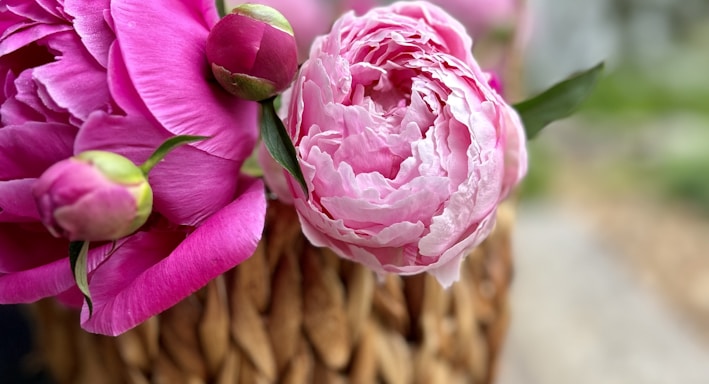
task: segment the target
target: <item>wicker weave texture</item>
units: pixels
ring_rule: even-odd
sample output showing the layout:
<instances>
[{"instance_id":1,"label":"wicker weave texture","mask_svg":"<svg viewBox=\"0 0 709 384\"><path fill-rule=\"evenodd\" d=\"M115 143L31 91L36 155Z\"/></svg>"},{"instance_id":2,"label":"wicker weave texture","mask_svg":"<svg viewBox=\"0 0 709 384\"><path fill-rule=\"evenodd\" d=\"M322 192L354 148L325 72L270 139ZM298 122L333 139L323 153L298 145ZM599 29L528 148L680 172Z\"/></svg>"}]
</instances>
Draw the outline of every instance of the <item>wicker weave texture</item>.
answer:
<instances>
[{"instance_id":1,"label":"wicker weave texture","mask_svg":"<svg viewBox=\"0 0 709 384\"><path fill-rule=\"evenodd\" d=\"M381 280L363 266L340 259L328 250L311 247L303 236L292 208L274 202L269 208L264 238L253 257L172 308L128 332L115 338L89 334L79 329L78 314L47 300L35 305L38 330L38 343L58 383L329 383L452 384L459 383L493 383L496 361L507 324L507 291L511 276L510 237L513 210L504 204L498 213L498 223L492 235L465 260L461 281L445 291L433 278L425 274L408 277L388 276Z\"/></svg>"}]
</instances>

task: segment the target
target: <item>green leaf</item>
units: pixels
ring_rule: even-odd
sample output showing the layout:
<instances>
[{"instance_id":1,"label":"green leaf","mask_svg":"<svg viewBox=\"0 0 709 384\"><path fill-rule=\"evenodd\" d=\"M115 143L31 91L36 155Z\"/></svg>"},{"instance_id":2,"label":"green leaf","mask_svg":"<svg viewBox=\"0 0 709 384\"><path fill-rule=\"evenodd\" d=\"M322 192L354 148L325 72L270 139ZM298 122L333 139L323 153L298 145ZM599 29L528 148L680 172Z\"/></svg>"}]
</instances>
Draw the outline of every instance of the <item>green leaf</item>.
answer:
<instances>
[{"instance_id":1,"label":"green leaf","mask_svg":"<svg viewBox=\"0 0 709 384\"><path fill-rule=\"evenodd\" d=\"M552 122L569 116L574 113L577 109L589 96L603 69L605 63L601 63L587 70L578 73L563 81L556 84L540 94L534 97L516 104L513 106L520 115L528 139L532 139L547 125Z\"/></svg>"},{"instance_id":2,"label":"green leaf","mask_svg":"<svg viewBox=\"0 0 709 384\"><path fill-rule=\"evenodd\" d=\"M193 142L204 140L210 138L207 136L178 135L167 140L160 145L143 164L139 166L139 167L146 176L154 166L158 163L171 151L181 145Z\"/></svg>"},{"instance_id":3,"label":"green leaf","mask_svg":"<svg viewBox=\"0 0 709 384\"><path fill-rule=\"evenodd\" d=\"M75 281L79 289L85 297L89 311L89 316L91 316L93 311L93 307L88 284L87 262L89 242L87 241L74 241L69 243L69 257L72 273Z\"/></svg>"},{"instance_id":4,"label":"green leaf","mask_svg":"<svg viewBox=\"0 0 709 384\"><path fill-rule=\"evenodd\" d=\"M292 175L300 184L307 197L308 192L307 187L299 164L297 160L295 148L281 120L277 114L274 105L274 98L270 98L260 102L262 107L261 126L261 135L265 145L272 157Z\"/></svg>"}]
</instances>

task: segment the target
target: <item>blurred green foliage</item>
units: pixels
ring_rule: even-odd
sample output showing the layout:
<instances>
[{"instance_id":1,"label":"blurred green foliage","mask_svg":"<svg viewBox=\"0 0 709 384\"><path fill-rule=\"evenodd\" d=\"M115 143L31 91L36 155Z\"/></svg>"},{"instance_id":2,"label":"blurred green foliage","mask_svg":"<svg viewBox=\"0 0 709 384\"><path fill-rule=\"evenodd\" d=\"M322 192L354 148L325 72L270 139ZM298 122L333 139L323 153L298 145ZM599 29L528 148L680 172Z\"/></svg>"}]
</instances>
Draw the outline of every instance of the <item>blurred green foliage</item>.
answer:
<instances>
[{"instance_id":1,"label":"blurred green foliage","mask_svg":"<svg viewBox=\"0 0 709 384\"><path fill-rule=\"evenodd\" d=\"M550 129L536 140L529 142L530 166L528 176L519 189L523 197L533 197L549 192L558 171L564 168L584 179L593 178L598 194L605 190L621 190L635 194L648 194L681 201L709 214L709 18L705 15L690 18L695 22L678 22L683 33L674 35L672 45L657 48L650 56L635 55L632 44L627 45L611 63L590 96L577 114L557 129Z\"/></svg>"},{"instance_id":2,"label":"blurred green foliage","mask_svg":"<svg viewBox=\"0 0 709 384\"><path fill-rule=\"evenodd\" d=\"M546 148L543 141L532 140L528 144L529 168L526 176L518 188L519 196L524 199L531 199L543 196L549 192L551 181L554 176L556 169L556 158Z\"/></svg>"},{"instance_id":3,"label":"blurred green foliage","mask_svg":"<svg viewBox=\"0 0 709 384\"><path fill-rule=\"evenodd\" d=\"M650 116L659 114L681 112L709 115L709 77L705 76L704 71L696 71L697 82L689 86L684 86L672 80L672 76L663 77L662 71L651 74L636 68L627 67L616 70L600 80L593 93L584 105L583 112L610 115L646 115ZM673 70L671 66L663 68L668 71Z\"/></svg>"},{"instance_id":4,"label":"blurred green foliage","mask_svg":"<svg viewBox=\"0 0 709 384\"><path fill-rule=\"evenodd\" d=\"M686 157L680 158L671 158L661 164L653 173L663 193L672 198L679 199L690 203L699 209L705 214L709 214L709 154L705 154L702 158L690 158Z\"/></svg>"},{"instance_id":5,"label":"blurred green foliage","mask_svg":"<svg viewBox=\"0 0 709 384\"><path fill-rule=\"evenodd\" d=\"M627 165L637 170L628 175L630 182L636 181L639 188L652 188L666 198L683 201L709 214L709 78L706 74L709 63L706 49L699 52L691 51L669 58L653 72L628 66L618 69L600 81L595 91L584 107L582 115L591 120L601 118L613 124L598 124L599 127L614 127L605 134L619 137L618 128L633 132L644 139L622 134L623 139L633 143L643 140L653 142L656 153L646 154L654 159L641 165L628 163L638 160L632 157L621 157L617 159L620 167Z\"/></svg>"}]
</instances>

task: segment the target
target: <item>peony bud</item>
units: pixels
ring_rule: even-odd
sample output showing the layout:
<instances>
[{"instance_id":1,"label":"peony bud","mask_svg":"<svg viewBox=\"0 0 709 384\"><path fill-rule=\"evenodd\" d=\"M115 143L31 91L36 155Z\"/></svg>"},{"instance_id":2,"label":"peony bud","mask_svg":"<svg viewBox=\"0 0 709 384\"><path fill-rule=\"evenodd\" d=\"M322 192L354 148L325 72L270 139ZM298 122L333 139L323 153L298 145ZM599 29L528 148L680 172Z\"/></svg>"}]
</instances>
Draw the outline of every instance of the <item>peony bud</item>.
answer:
<instances>
[{"instance_id":1,"label":"peony bud","mask_svg":"<svg viewBox=\"0 0 709 384\"><path fill-rule=\"evenodd\" d=\"M288 87L294 78L298 64L298 51L292 27L281 13L270 7L259 4L242 4L234 9L214 26L207 39L206 54L214 75L223 88L233 95L249 100L260 101L280 93Z\"/></svg>"},{"instance_id":2,"label":"peony bud","mask_svg":"<svg viewBox=\"0 0 709 384\"><path fill-rule=\"evenodd\" d=\"M72 241L102 241L115 240L133 233L145 223L152 210L153 193L144 174L134 163L122 156L110 152L98 151L86 151L74 157L58 162L46 170L37 181L33 188L33 192L42 222L55 237L65 237Z\"/></svg>"}]
</instances>

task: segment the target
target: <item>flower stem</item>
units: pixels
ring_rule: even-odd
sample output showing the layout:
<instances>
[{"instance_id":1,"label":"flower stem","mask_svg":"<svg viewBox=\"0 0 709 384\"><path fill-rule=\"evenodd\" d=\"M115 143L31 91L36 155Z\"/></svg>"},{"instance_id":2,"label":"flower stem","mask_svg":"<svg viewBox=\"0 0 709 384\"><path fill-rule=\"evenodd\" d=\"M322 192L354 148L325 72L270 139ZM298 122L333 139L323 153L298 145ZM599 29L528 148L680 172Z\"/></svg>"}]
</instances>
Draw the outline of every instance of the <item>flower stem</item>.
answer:
<instances>
[{"instance_id":1,"label":"flower stem","mask_svg":"<svg viewBox=\"0 0 709 384\"><path fill-rule=\"evenodd\" d=\"M151 155L144 163L139 166L139 167L146 176L154 166L158 163L171 151L181 145L192 142L204 140L210 138L207 136L180 135L171 138L162 143Z\"/></svg>"},{"instance_id":2,"label":"flower stem","mask_svg":"<svg viewBox=\"0 0 709 384\"><path fill-rule=\"evenodd\" d=\"M225 0L216 0L216 5L219 16L222 18L226 15L226 11Z\"/></svg>"}]
</instances>

